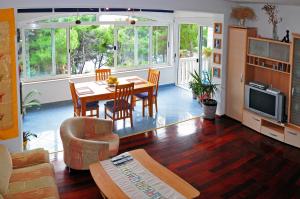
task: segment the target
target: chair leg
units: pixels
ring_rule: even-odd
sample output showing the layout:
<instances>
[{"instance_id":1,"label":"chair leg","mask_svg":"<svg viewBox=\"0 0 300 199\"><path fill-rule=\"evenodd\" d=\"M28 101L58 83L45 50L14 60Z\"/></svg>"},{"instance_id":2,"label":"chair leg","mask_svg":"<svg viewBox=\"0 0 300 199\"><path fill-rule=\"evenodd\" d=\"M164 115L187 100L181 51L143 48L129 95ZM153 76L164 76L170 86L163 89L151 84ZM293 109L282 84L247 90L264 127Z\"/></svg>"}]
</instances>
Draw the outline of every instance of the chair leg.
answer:
<instances>
[{"instance_id":1,"label":"chair leg","mask_svg":"<svg viewBox=\"0 0 300 199\"><path fill-rule=\"evenodd\" d=\"M143 98L142 103L142 116L145 117L145 100Z\"/></svg>"},{"instance_id":2,"label":"chair leg","mask_svg":"<svg viewBox=\"0 0 300 199\"><path fill-rule=\"evenodd\" d=\"M130 110L130 117L131 129L133 126L133 117L132 110Z\"/></svg>"},{"instance_id":3,"label":"chair leg","mask_svg":"<svg viewBox=\"0 0 300 199\"><path fill-rule=\"evenodd\" d=\"M156 112L158 112L157 97L153 98L155 99L155 104Z\"/></svg>"}]
</instances>

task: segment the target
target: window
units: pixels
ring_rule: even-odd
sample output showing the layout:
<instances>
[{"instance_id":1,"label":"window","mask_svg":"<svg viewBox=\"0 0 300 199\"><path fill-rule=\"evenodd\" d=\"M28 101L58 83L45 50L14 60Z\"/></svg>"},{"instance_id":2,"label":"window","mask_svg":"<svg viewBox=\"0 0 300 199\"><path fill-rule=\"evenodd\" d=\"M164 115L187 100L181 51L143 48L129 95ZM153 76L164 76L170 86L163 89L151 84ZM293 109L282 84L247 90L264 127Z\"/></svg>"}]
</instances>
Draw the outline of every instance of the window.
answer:
<instances>
[{"instance_id":1,"label":"window","mask_svg":"<svg viewBox=\"0 0 300 199\"><path fill-rule=\"evenodd\" d=\"M139 17L135 17L140 23L133 26L127 20L129 16L105 15L100 15L99 18L107 21L98 24L95 22L97 19L96 15L81 15L82 24L76 26L74 22L78 17L77 16L57 17L41 20L34 22L40 24L29 23L25 29L21 29L21 38L25 38L24 42L20 43L18 56L21 73L21 77L26 80L52 78L56 76L77 75L94 73L95 69L103 67L118 70L126 70L136 68L143 68L152 67L156 65L168 64L168 47L169 29L168 25L162 26L163 25L155 26L156 21L150 19Z\"/></svg>"},{"instance_id":2,"label":"window","mask_svg":"<svg viewBox=\"0 0 300 199\"><path fill-rule=\"evenodd\" d=\"M59 28L61 29L55 29L55 61L56 73L57 75L62 74L67 74L68 72L68 64L67 45L67 30L63 28Z\"/></svg>"},{"instance_id":3,"label":"window","mask_svg":"<svg viewBox=\"0 0 300 199\"><path fill-rule=\"evenodd\" d=\"M117 50L117 55L118 53L117 60L117 66L120 67L133 67L134 65L134 28L131 26L124 26L122 27L118 27L118 34L117 43L118 41Z\"/></svg>"},{"instance_id":4,"label":"window","mask_svg":"<svg viewBox=\"0 0 300 199\"><path fill-rule=\"evenodd\" d=\"M53 75L52 64L52 39L51 34L52 30L50 29L37 29L35 30L25 30L26 50L25 49L26 57L26 74L28 78Z\"/></svg>"},{"instance_id":5,"label":"window","mask_svg":"<svg viewBox=\"0 0 300 199\"><path fill-rule=\"evenodd\" d=\"M155 26L153 27L152 36L152 44L153 48L152 55L153 63L158 64L166 64L167 62L168 41L168 27L166 26Z\"/></svg>"},{"instance_id":6,"label":"window","mask_svg":"<svg viewBox=\"0 0 300 199\"><path fill-rule=\"evenodd\" d=\"M149 46L150 40L149 35L150 37L150 31L149 33L150 28L146 26L144 27L137 27L138 41L137 47L138 51L138 65L148 65L149 63Z\"/></svg>"}]
</instances>

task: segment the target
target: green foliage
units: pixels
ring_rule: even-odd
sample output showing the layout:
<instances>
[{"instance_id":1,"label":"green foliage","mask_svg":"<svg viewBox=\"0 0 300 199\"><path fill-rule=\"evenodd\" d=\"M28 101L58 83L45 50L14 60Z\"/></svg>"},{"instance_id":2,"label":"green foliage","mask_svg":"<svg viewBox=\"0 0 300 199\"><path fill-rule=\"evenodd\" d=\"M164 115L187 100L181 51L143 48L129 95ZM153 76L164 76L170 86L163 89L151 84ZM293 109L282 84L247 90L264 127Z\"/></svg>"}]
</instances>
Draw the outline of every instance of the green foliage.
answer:
<instances>
[{"instance_id":1,"label":"green foliage","mask_svg":"<svg viewBox=\"0 0 300 199\"><path fill-rule=\"evenodd\" d=\"M35 98L38 96L36 95L40 95L40 92L36 90L33 90L31 91L25 96L23 101L22 102L22 111L23 115L26 115L27 111L28 108L37 107L39 108L41 104L39 100Z\"/></svg>"},{"instance_id":2,"label":"green foliage","mask_svg":"<svg viewBox=\"0 0 300 199\"><path fill-rule=\"evenodd\" d=\"M188 84L190 84L190 88L194 91L195 94L203 96L204 95L206 95L208 98L212 98L217 90L217 88L218 84L214 84L212 78L211 74L207 72L202 72L202 75L201 75L196 71L193 72L195 73L191 73L192 78L193 78L191 82Z\"/></svg>"},{"instance_id":3,"label":"green foliage","mask_svg":"<svg viewBox=\"0 0 300 199\"><path fill-rule=\"evenodd\" d=\"M212 48L208 47L204 47L203 50L203 55L206 57L204 58L208 58L211 57L212 53Z\"/></svg>"},{"instance_id":4,"label":"green foliage","mask_svg":"<svg viewBox=\"0 0 300 199\"><path fill-rule=\"evenodd\" d=\"M33 133L32 133L29 131L23 131L23 142L30 141L31 139L29 138L33 137L37 138L37 134Z\"/></svg>"}]
</instances>

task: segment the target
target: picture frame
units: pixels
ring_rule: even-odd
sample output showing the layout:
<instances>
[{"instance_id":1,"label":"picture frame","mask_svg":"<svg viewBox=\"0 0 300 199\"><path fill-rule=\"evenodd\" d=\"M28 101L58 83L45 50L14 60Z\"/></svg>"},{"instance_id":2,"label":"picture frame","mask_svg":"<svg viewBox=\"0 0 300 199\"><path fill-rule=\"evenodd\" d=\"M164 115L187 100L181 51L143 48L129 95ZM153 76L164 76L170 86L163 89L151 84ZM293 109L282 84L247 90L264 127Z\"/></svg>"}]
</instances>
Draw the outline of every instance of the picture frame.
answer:
<instances>
[{"instance_id":1,"label":"picture frame","mask_svg":"<svg viewBox=\"0 0 300 199\"><path fill-rule=\"evenodd\" d=\"M215 38L214 41L214 48L217 49L222 49L222 40L220 39Z\"/></svg>"},{"instance_id":2,"label":"picture frame","mask_svg":"<svg viewBox=\"0 0 300 199\"><path fill-rule=\"evenodd\" d=\"M222 23L214 23L214 33L217 34L222 34Z\"/></svg>"},{"instance_id":3,"label":"picture frame","mask_svg":"<svg viewBox=\"0 0 300 199\"><path fill-rule=\"evenodd\" d=\"M212 76L216 78L220 78L221 76L221 69L216 67L213 67L212 70Z\"/></svg>"},{"instance_id":4,"label":"picture frame","mask_svg":"<svg viewBox=\"0 0 300 199\"><path fill-rule=\"evenodd\" d=\"M217 65L221 64L221 54L219 53L213 53L213 63L215 64L219 64Z\"/></svg>"}]
</instances>

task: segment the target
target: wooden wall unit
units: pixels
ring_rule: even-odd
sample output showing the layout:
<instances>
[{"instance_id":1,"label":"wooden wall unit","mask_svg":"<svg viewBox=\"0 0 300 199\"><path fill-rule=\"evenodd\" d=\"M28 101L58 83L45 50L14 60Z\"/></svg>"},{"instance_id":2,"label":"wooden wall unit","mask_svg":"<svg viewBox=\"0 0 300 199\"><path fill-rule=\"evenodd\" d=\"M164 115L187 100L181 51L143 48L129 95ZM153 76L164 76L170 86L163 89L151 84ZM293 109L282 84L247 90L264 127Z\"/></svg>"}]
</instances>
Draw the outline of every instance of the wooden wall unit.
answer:
<instances>
[{"instance_id":1,"label":"wooden wall unit","mask_svg":"<svg viewBox=\"0 0 300 199\"><path fill-rule=\"evenodd\" d=\"M256 28L229 27L228 40L228 48L227 71L227 82L226 86L227 90L226 95L226 114L230 117L239 121L242 121L243 110L244 98L244 78L246 63L248 43L248 37L252 36L256 36L257 31Z\"/></svg>"}]
</instances>

